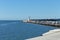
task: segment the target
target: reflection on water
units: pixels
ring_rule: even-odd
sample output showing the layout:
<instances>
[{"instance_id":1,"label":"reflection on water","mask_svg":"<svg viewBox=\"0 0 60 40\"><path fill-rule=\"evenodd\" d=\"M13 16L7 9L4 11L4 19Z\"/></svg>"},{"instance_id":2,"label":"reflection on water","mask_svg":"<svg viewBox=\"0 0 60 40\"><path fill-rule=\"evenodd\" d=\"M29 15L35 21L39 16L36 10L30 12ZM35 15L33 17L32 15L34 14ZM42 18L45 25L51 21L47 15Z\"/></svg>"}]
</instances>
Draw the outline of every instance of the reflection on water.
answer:
<instances>
[{"instance_id":1,"label":"reflection on water","mask_svg":"<svg viewBox=\"0 0 60 40\"><path fill-rule=\"evenodd\" d=\"M3 22L4 21L0 22L0 40L25 40L26 39L35 37L40 36L44 33L50 30L54 29L56 28L46 26L38 25L25 23L18 21L5 21Z\"/></svg>"}]
</instances>

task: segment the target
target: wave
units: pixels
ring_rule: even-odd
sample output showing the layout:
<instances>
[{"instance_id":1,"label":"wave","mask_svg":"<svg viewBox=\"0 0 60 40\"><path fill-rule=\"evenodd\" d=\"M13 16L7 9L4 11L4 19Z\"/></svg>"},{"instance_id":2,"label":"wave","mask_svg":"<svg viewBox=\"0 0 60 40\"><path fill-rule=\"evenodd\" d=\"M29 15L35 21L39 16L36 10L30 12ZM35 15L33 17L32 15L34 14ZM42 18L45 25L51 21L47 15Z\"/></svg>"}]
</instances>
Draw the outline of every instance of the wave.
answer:
<instances>
[{"instance_id":1,"label":"wave","mask_svg":"<svg viewBox=\"0 0 60 40\"><path fill-rule=\"evenodd\" d=\"M43 36L46 35L50 35L51 34L60 32L60 29L53 29L55 30L50 30L50 31L43 34Z\"/></svg>"},{"instance_id":2,"label":"wave","mask_svg":"<svg viewBox=\"0 0 60 40\"><path fill-rule=\"evenodd\" d=\"M0 26L5 26L16 23L17 22L9 22L11 23L6 23L0 24Z\"/></svg>"}]
</instances>

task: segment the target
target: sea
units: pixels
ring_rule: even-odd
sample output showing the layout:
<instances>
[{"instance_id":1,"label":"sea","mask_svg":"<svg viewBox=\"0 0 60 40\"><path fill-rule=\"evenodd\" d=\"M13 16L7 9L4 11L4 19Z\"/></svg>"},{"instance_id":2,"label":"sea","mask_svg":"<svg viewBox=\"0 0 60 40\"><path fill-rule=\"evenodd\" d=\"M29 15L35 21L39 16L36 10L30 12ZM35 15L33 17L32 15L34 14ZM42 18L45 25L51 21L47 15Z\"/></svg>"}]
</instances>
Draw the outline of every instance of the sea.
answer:
<instances>
[{"instance_id":1,"label":"sea","mask_svg":"<svg viewBox=\"0 0 60 40\"><path fill-rule=\"evenodd\" d=\"M0 40L25 40L31 38L38 37L39 36L43 36L41 35L49 31L50 30L57 29L55 27L47 26L35 24L30 23L26 23L20 20L0 20Z\"/></svg>"}]
</instances>

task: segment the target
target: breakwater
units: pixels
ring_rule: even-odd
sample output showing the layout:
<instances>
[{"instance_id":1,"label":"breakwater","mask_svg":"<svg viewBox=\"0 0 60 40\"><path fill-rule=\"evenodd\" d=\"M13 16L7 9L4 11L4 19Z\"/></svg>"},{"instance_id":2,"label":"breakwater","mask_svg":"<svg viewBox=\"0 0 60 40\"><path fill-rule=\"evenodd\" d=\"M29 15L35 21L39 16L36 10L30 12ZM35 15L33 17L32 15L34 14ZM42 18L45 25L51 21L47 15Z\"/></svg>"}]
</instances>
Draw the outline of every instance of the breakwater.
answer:
<instances>
[{"instance_id":1,"label":"breakwater","mask_svg":"<svg viewBox=\"0 0 60 40\"><path fill-rule=\"evenodd\" d=\"M28 23L38 24L45 25L49 26L60 27L60 19L31 19L24 21Z\"/></svg>"}]
</instances>

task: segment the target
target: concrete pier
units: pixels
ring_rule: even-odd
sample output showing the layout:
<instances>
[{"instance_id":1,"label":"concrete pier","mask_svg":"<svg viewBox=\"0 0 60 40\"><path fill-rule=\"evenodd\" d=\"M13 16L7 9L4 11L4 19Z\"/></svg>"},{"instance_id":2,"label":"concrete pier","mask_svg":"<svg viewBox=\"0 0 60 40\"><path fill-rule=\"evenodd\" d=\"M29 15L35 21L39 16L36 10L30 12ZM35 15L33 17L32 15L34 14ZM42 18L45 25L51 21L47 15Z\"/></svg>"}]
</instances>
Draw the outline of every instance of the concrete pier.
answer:
<instances>
[{"instance_id":1,"label":"concrete pier","mask_svg":"<svg viewBox=\"0 0 60 40\"><path fill-rule=\"evenodd\" d=\"M26 21L28 23L30 23L37 24L50 26L59 27L60 27L60 19L31 19Z\"/></svg>"},{"instance_id":2,"label":"concrete pier","mask_svg":"<svg viewBox=\"0 0 60 40\"><path fill-rule=\"evenodd\" d=\"M26 39L27 40L60 40L60 29L53 29L55 30L51 30L43 34L43 36L40 36L32 38Z\"/></svg>"}]
</instances>

